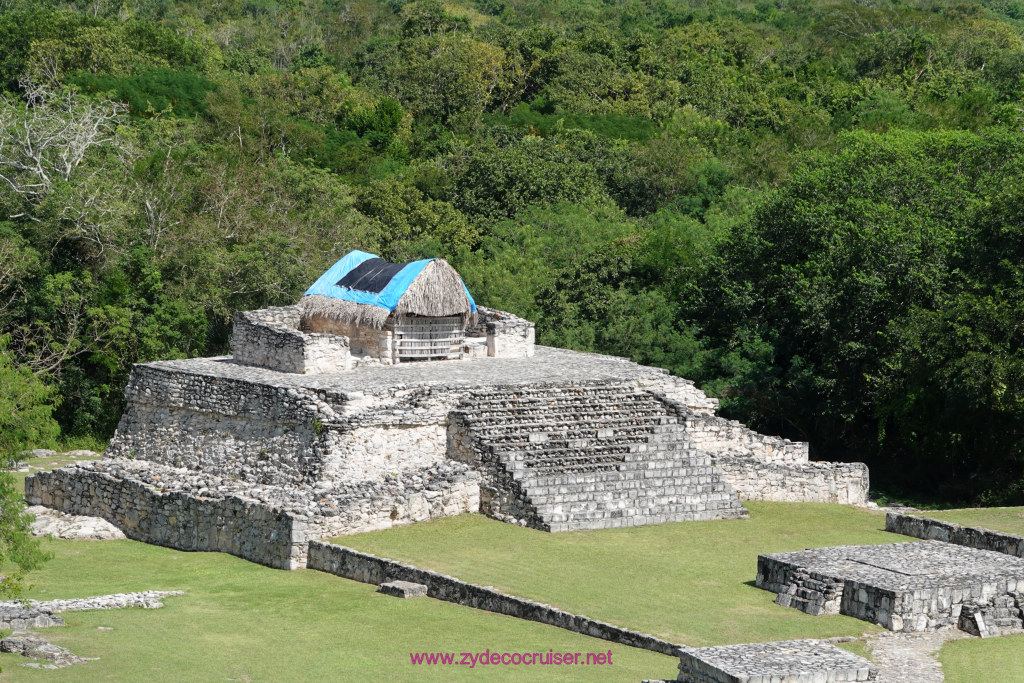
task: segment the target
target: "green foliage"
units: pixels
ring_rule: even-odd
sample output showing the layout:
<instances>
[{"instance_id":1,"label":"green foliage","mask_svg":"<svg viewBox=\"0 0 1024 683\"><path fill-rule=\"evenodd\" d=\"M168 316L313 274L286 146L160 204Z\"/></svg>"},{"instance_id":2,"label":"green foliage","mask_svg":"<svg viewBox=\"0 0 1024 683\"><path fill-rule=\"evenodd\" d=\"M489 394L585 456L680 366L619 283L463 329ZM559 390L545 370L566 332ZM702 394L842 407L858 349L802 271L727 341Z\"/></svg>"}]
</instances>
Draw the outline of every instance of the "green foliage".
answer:
<instances>
[{"instance_id":1,"label":"green foliage","mask_svg":"<svg viewBox=\"0 0 1024 683\"><path fill-rule=\"evenodd\" d=\"M977 496L988 486L1024 475L1020 337L1014 320L1021 301L1021 281L1010 264L1020 257L1020 233L1012 226L1018 199L1000 188L1017 186L1024 171L1024 136L993 131L983 135L951 134L848 135L838 155L814 157L758 210L750 227L732 237L731 255L713 269L718 293L708 301L709 336L723 340L717 372L735 377L719 387L726 395L725 407L752 420L789 421L796 434L813 435L815 446L829 452L856 452L895 483L925 482L938 497Z\"/></svg>"},{"instance_id":2,"label":"green foliage","mask_svg":"<svg viewBox=\"0 0 1024 683\"><path fill-rule=\"evenodd\" d=\"M545 291L553 288L560 273L574 268L597 252L608 249L615 241L633 234L637 227L613 204L606 200L579 204L564 202L548 207L531 207L521 212L513 219L496 223L484 238L478 250L462 249L453 261L469 288L480 301L535 321L540 317L543 304L540 299ZM541 343L549 330L542 323L540 327Z\"/></svg>"},{"instance_id":3,"label":"green foliage","mask_svg":"<svg viewBox=\"0 0 1024 683\"><path fill-rule=\"evenodd\" d=\"M479 232L470 224L462 213L448 202L427 197L417 188L392 179L372 183L363 190L355 206L364 214L373 219L379 235L380 253L390 259L400 261L416 256L416 244L426 242L435 244L434 253L440 256L448 256L461 249L473 249L479 241Z\"/></svg>"},{"instance_id":4,"label":"green foliage","mask_svg":"<svg viewBox=\"0 0 1024 683\"><path fill-rule=\"evenodd\" d=\"M26 512L22 493L18 488L12 475L7 472L0 472L0 561L6 569L0 580L0 595L7 597L17 597L29 587L25 582L27 572L38 569L51 557L43 551L39 539L32 536L30 532L31 515Z\"/></svg>"},{"instance_id":5,"label":"green foliage","mask_svg":"<svg viewBox=\"0 0 1024 683\"><path fill-rule=\"evenodd\" d=\"M0 460L5 464L16 461L19 453L24 449L52 447L59 432L58 426L52 417L54 403L58 400L53 389L33 374L29 368L18 365L8 347L9 337L0 335ZM22 495L10 473L0 471L0 563L6 568L0 580L0 596L9 597L19 595L26 587L24 581L26 572L39 568L47 558L40 548L39 540L31 536L29 529L30 516L26 514Z\"/></svg>"},{"instance_id":6,"label":"green foliage","mask_svg":"<svg viewBox=\"0 0 1024 683\"><path fill-rule=\"evenodd\" d=\"M176 116L190 117L196 114L205 112L204 100L207 93L216 88L216 84L192 72L180 72L167 68L154 68L133 76L121 77L108 74L94 74L86 72L76 72L68 75L67 80L90 93L112 93L113 98L129 105L131 113L136 116L151 116L163 113L172 113Z\"/></svg>"},{"instance_id":7,"label":"green foliage","mask_svg":"<svg viewBox=\"0 0 1024 683\"><path fill-rule=\"evenodd\" d=\"M526 136L507 143L490 142L454 155L446 162L455 182L459 208L467 213L493 218L511 218L529 206L564 201L577 202L603 194L596 170L586 159L587 149L597 140L591 135L578 130L547 138Z\"/></svg>"},{"instance_id":8,"label":"green foliage","mask_svg":"<svg viewBox=\"0 0 1024 683\"><path fill-rule=\"evenodd\" d=\"M0 458L5 462L15 458L24 449L53 447L59 432L58 424L52 418L54 403L58 401L54 388L35 376L28 367L18 365L8 346L10 338L0 336Z\"/></svg>"}]
</instances>

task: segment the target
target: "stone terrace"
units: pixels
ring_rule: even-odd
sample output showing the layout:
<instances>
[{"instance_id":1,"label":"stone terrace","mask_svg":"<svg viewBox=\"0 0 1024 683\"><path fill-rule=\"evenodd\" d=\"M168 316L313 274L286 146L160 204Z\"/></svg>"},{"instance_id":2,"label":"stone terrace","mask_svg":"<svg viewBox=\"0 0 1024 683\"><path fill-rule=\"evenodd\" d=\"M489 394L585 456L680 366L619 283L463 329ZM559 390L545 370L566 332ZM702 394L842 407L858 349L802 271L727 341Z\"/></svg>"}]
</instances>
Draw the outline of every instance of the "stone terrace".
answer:
<instances>
[{"instance_id":1,"label":"stone terrace","mask_svg":"<svg viewBox=\"0 0 1024 683\"><path fill-rule=\"evenodd\" d=\"M759 556L757 586L778 593L777 603L813 614L845 614L876 623L895 631L926 631L953 625L971 631L1019 630L1022 626L1022 609L1024 605L1024 559L936 541L924 541L871 546L841 546Z\"/></svg>"},{"instance_id":2,"label":"stone terrace","mask_svg":"<svg viewBox=\"0 0 1024 683\"><path fill-rule=\"evenodd\" d=\"M429 361L386 366L362 366L346 372L300 375L235 364L230 357L203 358L149 363L149 367L212 377L271 384L278 387L355 394L387 395L397 390L421 387L477 389L488 386L540 385L552 384L656 380L668 377L669 373L663 369L639 365L623 358L538 346L532 358L485 358L461 361Z\"/></svg>"}]
</instances>

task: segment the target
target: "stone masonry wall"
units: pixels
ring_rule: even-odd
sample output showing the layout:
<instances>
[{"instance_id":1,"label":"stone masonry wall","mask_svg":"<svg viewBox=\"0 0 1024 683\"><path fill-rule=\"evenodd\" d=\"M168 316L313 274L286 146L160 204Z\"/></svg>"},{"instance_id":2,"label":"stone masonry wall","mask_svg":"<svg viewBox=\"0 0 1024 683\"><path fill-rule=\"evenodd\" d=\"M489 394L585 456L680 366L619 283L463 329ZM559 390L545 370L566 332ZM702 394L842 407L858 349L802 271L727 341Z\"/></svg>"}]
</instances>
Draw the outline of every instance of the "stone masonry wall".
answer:
<instances>
[{"instance_id":1,"label":"stone masonry wall","mask_svg":"<svg viewBox=\"0 0 1024 683\"><path fill-rule=\"evenodd\" d=\"M763 462L751 457L716 456L714 460L722 479L730 484L734 491L744 500L759 500L785 502L821 502L858 505L866 502L868 498L869 478L867 466L861 463L808 462L800 463L781 463Z\"/></svg>"},{"instance_id":2,"label":"stone masonry wall","mask_svg":"<svg viewBox=\"0 0 1024 683\"><path fill-rule=\"evenodd\" d=\"M749 456L763 462L800 463L808 461L808 444L804 442L795 442L778 437L761 434L736 421L732 421L704 412L695 411L688 405L657 389L653 389L649 392L661 400L671 412L679 417L694 447L718 455Z\"/></svg>"},{"instance_id":3,"label":"stone masonry wall","mask_svg":"<svg viewBox=\"0 0 1024 683\"><path fill-rule=\"evenodd\" d=\"M133 369L125 394L127 407L105 456L138 459L217 474L230 475L258 483L307 483L321 479L333 445L333 431L324 425L336 418L344 399L327 391L313 392L227 378L211 378L148 365L137 365Z\"/></svg>"},{"instance_id":4,"label":"stone masonry wall","mask_svg":"<svg viewBox=\"0 0 1024 683\"><path fill-rule=\"evenodd\" d=\"M824 502L848 504L865 504L868 499L869 482L868 469L863 463L835 463L809 460L808 444L761 434L736 421L727 420L704 411L694 410L688 403L683 403L659 386L648 391L663 402L671 413L677 415L693 447L711 453L722 477L742 499L788 502Z\"/></svg>"},{"instance_id":5,"label":"stone masonry wall","mask_svg":"<svg viewBox=\"0 0 1024 683\"><path fill-rule=\"evenodd\" d=\"M26 478L26 497L32 504L48 506L66 513L101 517L121 528L128 538L184 550L226 552L273 568L292 569L305 567L309 540L384 529L403 524L476 511L479 507L479 475L458 464L442 464L376 481L330 487L257 487L241 482L145 462L131 461L106 461L65 467Z\"/></svg>"},{"instance_id":6,"label":"stone masonry wall","mask_svg":"<svg viewBox=\"0 0 1024 683\"><path fill-rule=\"evenodd\" d=\"M391 581L404 580L427 586L427 595L436 599L550 625L602 639L667 655L675 655L678 646L655 637L564 611L557 608L502 593L490 587L477 586L446 575L329 543L310 542L308 567L353 580L377 585Z\"/></svg>"},{"instance_id":7,"label":"stone masonry wall","mask_svg":"<svg viewBox=\"0 0 1024 683\"><path fill-rule=\"evenodd\" d=\"M241 364L266 368L282 372L303 374L345 371L351 367L348 337L329 334L308 334L299 330L302 309L297 306L290 306L235 313L232 341L234 360Z\"/></svg>"},{"instance_id":8,"label":"stone masonry wall","mask_svg":"<svg viewBox=\"0 0 1024 683\"><path fill-rule=\"evenodd\" d=\"M330 460L324 471L324 478L333 481L355 481L375 478L387 473L394 473L421 468L444 460L446 456L446 429L441 423L420 425L380 425L360 427L347 431L336 433L336 442L333 449L339 456Z\"/></svg>"},{"instance_id":9,"label":"stone masonry wall","mask_svg":"<svg viewBox=\"0 0 1024 683\"><path fill-rule=\"evenodd\" d=\"M357 363L374 362L387 365L393 363L394 349L394 332L391 324L385 325L381 330L318 315L303 316L300 329L310 333L343 336L350 340L351 351Z\"/></svg>"},{"instance_id":10,"label":"stone masonry wall","mask_svg":"<svg viewBox=\"0 0 1024 683\"><path fill-rule=\"evenodd\" d=\"M504 358L533 357L535 348L535 324L508 312L480 306L477 310L477 322L467 327L466 334L468 338L486 336L487 356Z\"/></svg>"},{"instance_id":11,"label":"stone masonry wall","mask_svg":"<svg viewBox=\"0 0 1024 683\"><path fill-rule=\"evenodd\" d=\"M43 505L71 514L101 517L121 528L130 539L190 551L223 551L273 568L292 569L302 566L304 536L293 515L285 511L267 507L258 502L234 496L213 499L201 498L177 491L164 492L141 481L124 478L98 470L63 468L26 477L26 498L33 504Z\"/></svg>"},{"instance_id":12,"label":"stone masonry wall","mask_svg":"<svg viewBox=\"0 0 1024 683\"><path fill-rule=\"evenodd\" d=\"M887 512L885 530L887 531L921 539L941 541L973 548L997 552L1024 559L1024 537L977 527L965 527L955 523L934 519L914 516L900 513Z\"/></svg>"}]
</instances>

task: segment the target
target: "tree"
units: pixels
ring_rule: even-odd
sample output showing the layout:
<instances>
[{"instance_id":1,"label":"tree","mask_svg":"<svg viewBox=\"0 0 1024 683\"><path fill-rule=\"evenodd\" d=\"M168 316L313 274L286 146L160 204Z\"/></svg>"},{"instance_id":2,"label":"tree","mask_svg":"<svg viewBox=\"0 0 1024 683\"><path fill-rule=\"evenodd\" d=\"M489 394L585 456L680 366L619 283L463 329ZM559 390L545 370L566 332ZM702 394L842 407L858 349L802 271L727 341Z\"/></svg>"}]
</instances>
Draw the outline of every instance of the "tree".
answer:
<instances>
[{"instance_id":1,"label":"tree","mask_svg":"<svg viewBox=\"0 0 1024 683\"><path fill-rule=\"evenodd\" d=\"M72 89L54 90L46 86L23 82L26 93L25 103L14 101L7 95L0 95L0 177L13 191L33 204L38 204L58 182L68 183L92 149L114 142L116 129L126 108L123 104L107 100L95 101L81 96ZM15 214L9 218L18 218L25 214Z\"/></svg>"},{"instance_id":2,"label":"tree","mask_svg":"<svg viewBox=\"0 0 1024 683\"><path fill-rule=\"evenodd\" d=\"M734 233L714 261L698 312L705 341L715 346L714 388L724 394L723 407L737 417L810 441L820 454L866 460L878 474L899 486L926 490L944 500L974 500L1000 480L1018 481L1024 473L1024 441L1021 437L1020 276L1012 265L1021 259L1020 197L1008 189L1024 184L1024 136L1006 131L918 133L898 132L884 135L848 134L836 152L811 156L788 183L763 202L748 225Z\"/></svg>"},{"instance_id":3,"label":"tree","mask_svg":"<svg viewBox=\"0 0 1024 683\"><path fill-rule=\"evenodd\" d=\"M51 416L53 408L54 392L27 368L17 365L7 348L8 338L0 335L0 461L7 463L15 461L19 453L26 448L52 446L59 430ZM23 496L18 490L13 476L8 472L0 472L0 564L6 568L0 580L0 596L17 596L25 587L24 580L26 572L38 568L47 558L40 548L39 541L29 534L30 515L25 512Z\"/></svg>"}]
</instances>

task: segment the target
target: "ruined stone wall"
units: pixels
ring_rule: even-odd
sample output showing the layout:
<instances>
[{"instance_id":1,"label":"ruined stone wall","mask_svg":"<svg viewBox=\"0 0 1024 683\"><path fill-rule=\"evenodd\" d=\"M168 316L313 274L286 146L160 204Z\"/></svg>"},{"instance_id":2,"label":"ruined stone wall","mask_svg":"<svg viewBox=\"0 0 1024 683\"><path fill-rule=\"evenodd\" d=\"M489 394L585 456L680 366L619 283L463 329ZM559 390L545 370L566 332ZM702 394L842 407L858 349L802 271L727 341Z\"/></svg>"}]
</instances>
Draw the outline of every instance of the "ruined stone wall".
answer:
<instances>
[{"instance_id":1,"label":"ruined stone wall","mask_svg":"<svg viewBox=\"0 0 1024 683\"><path fill-rule=\"evenodd\" d=\"M336 434L325 425L335 419L345 399L328 391L303 390L223 377L216 378L176 371L170 368L148 365L138 365L133 368L126 391L127 407L106 453L106 457L137 459L236 477L250 481L269 484L308 483L322 478L328 460L338 457L333 451Z\"/></svg>"},{"instance_id":2,"label":"ruined stone wall","mask_svg":"<svg viewBox=\"0 0 1024 683\"><path fill-rule=\"evenodd\" d=\"M291 306L235 313L232 341L234 359L237 363L291 373L320 373L344 371L351 367L348 338L331 334L307 334L299 330L301 310L298 306Z\"/></svg>"},{"instance_id":3,"label":"ruined stone wall","mask_svg":"<svg viewBox=\"0 0 1024 683\"><path fill-rule=\"evenodd\" d=\"M117 476L98 469L63 468L48 472L41 472L26 478L26 499L33 504L43 505L70 514L100 517L119 527L130 539L190 551L215 551L224 552L275 568L293 569L303 565L306 538L301 524L288 512L238 497L203 498L179 491L164 492L141 481Z\"/></svg>"},{"instance_id":4,"label":"ruined stone wall","mask_svg":"<svg viewBox=\"0 0 1024 683\"><path fill-rule=\"evenodd\" d=\"M505 358L530 357L534 356L535 346L535 324L513 314L495 309L479 306L477 310L477 322L467 327L466 334L467 338L486 336L487 356Z\"/></svg>"},{"instance_id":5,"label":"ruined stone wall","mask_svg":"<svg viewBox=\"0 0 1024 683\"><path fill-rule=\"evenodd\" d=\"M301 323L302 329L307 332L341 336L348 338L352 355L358 357L357 361L365 362L367 358L374 359L383 364L391 364L394 356L394 332L389 326L379 329L351 323L317 315L304 316Z\"/></svg>"},{"instance_id":6,"label":"ruined stone wall","mask_svg":"<svg viewBox=\"0 0 1024 683\"><path fill-rule=\"evenodd\" d=\"M293 569L305 567L309 540L383 529L398 525L476 511L479 507L479 476L461 465L443 464L373 481L330 487L257 487L238 481L145 462L131 461L108 461L66 467L26 478L26 497L31 504L42 505L70 514L101 517L121 528L128 538L184 550L225 552L274 568Z\"/></svg>"},{"instance_id":7,"label":"ruined stone wall","mask_svg":"<svg viewBox=\"0 0 1024 683\"><path fill-rule=\"evenodd\" d=\"M325 478L334 481L361 480L374 478L389 473L395 473L425 467L444 460L446 456L446 431L444 425L435 423L420 425L381 425L358 427L349 431L336 432L332 451L338 456L331 459L324 472Z\"/></svg>"},{"instance_id":8,"label":"ruined stone wall","mask_svg":"<svg viewBox=\"0 0 1024 683\"><path fill-rule=\"evenodd\" d=\"M235 369L232 377L213 377L179 371L165 364L135 366L126 389L127 407L106 456L144 460L266 484L306 484L371 479L424 467L446 459L446 416L464 393L429 389L399 390L380 396L271 384L255 374L252 380L239 379L251 371Z\"/></svg>"},{"instance_id":9,"label":"ruined stone wall","mask_svg":"<svg viewBox=\"0 0 1024 683\"><path fill-rule=\"evenodd\" d=\"M308 567L353 580L377 585L398 579L426 585L428 597L550 625L625 645L670 655L674 654L678 646L650 635L637 632L522 598L502 593L493 588L474 585L446 575L329 543L315 542L310 544Z\"/></svg>"},{"instance_id":10,"label":"ruined stone wall","mask_svg":"<svg viewBox=\"0 0 1024 683\"><path fill-rule=\"evenodd\" d=\"M965 527L952 522L891 512L887 512L885 530L887 531L921 539L941 541L963 546L1002 553L1016 557L1024 558L1024 537L1012 534L975 527Z\"/></svg>"},{"instance_id":11,"label":"ruined stone wall","mask_svg":"<svg viewBox=\"0 0 1024 683\"><path fill-rule=\"evenodd\" d=\"M695 410L689 403L700 403L701 392L694 387L683 395L690 400L682 401L664 391L663 386L649 389L653 395L664 403L669 411L679 417L694 447L716 455L747 456L768 463L802 463L808 461L808 444L804 442L795 442L778 437L761 434L736 421L727 420L704 410Z\"/></svg>"},{"instance_id":12,"label":"ruined stone wall","mask_svg":"<svg viewBox=\"0 0 1024 683\"><path fill-rule=\"evenodd\" d=\"M743 500L759 500L785 502L819 502L862 505L868 501L869 477L867 466L861 463L808 462L798 463L763 462L753 457L739 457L724 455L713 458L721 476Z\"/></svg>"}]
</instances>

